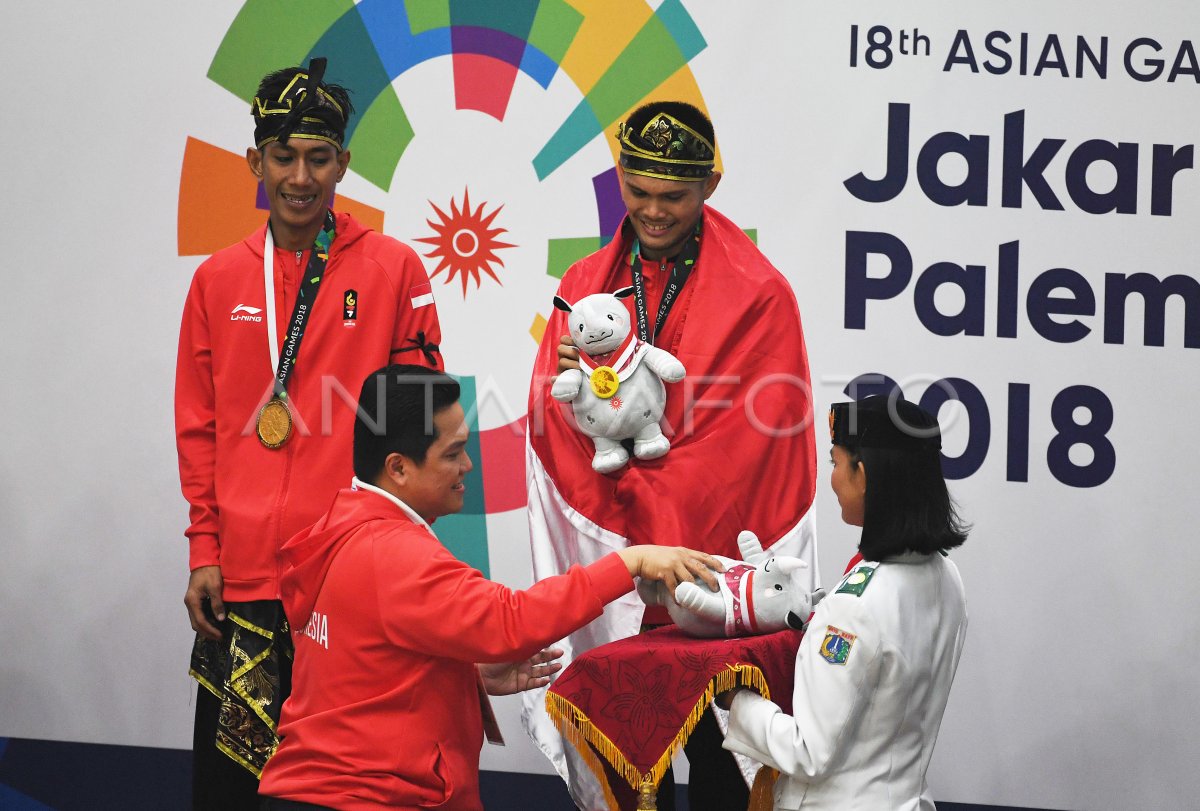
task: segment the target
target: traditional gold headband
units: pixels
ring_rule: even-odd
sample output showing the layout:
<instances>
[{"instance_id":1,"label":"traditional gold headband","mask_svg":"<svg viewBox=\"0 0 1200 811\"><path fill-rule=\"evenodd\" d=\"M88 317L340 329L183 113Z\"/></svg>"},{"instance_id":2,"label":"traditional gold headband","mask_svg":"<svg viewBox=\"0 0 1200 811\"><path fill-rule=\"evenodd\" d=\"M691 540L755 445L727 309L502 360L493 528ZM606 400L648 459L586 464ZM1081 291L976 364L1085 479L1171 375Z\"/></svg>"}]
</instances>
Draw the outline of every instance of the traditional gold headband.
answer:
<instances>
[{"instance_id":1,"label":"traditional gold headband","mask_svg":"<svg viewBox=\"0 0 1200 811\"><path fill-rule=\"evenodd\" d=\"M710 141L679 120L665 113L658 113L637 133L625 123L619 124L618 137L621 146L620 165L628 173L671 180L696 181L704 180L712 174L715 163L715 148Z\"/></svg>"}]
</instances>

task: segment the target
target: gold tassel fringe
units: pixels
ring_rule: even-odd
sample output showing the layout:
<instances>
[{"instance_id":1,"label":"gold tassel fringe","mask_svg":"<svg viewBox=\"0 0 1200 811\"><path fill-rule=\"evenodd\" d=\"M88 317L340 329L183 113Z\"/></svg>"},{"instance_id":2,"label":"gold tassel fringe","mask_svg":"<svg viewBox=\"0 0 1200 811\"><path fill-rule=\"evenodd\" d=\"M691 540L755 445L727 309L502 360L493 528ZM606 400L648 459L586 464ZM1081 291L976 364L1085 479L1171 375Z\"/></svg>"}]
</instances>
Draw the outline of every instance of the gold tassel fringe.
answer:
<instances>
[{"instance_id":1,"label":"gold tassel fringe","mask_svg":"<svg viewBox=\"0 0 1200 811\"><path fill-rule=\"evenodd\" d=\"M581 755L604 789L606 802L616 811L617 804L604 776L604 769L594 755L597 751L636 792L646 780L657 788L677 751L681 748L703 716L717 694L742 686L750 688L770 701L770 691L762 671L756 665L740 664L728 666L712 678L685 720L684 724L664 753L648 773L643 774L624 755L591 721L586 715L563 696L548 691L546 699L547 712L557 728ZM770 800L772 790L768 787L766 797ZM755 786L763 776L761 771L755 781Z\"/></svg>"}]
</instances>

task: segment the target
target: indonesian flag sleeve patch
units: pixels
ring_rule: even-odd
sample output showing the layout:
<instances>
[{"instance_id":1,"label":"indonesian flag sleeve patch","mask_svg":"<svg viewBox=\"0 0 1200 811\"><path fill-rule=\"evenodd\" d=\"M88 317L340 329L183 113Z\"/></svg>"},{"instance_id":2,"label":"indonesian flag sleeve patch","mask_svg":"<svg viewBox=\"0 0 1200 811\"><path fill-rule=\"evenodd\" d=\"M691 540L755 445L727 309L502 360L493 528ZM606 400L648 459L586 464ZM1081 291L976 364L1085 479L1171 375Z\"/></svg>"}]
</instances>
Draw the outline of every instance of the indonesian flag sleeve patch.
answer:
<instances>
[{"instance_id":1,"label":"indonesian flag sleeve patch","mask_svg":"<svg viewBox=\"0 0 1200 811\"><path fill-rule=\"evenodd\" d=\"M427 281L413 287L409 291L409 296L413 310L435 303L430 282Z\"/></svg>"}]
</instances>

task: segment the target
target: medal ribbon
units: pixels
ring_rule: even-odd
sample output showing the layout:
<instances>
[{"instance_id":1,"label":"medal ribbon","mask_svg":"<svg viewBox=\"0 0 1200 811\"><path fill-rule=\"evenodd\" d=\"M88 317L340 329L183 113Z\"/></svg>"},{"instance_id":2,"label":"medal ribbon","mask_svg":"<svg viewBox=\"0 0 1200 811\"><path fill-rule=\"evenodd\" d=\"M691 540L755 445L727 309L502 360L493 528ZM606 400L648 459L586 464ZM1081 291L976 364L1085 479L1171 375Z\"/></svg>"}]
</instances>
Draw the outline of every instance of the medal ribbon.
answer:
<instances>
[{"instance_id":1,"label":"medal ribbon","mask_svg":"<svg viewBox=\"0 0 1200 811\"><path fill-rule=\"evenodd\" d=\"M328 253L335 236L335 221L332 211L327 209L323 227L316 237L298 294L285 338L282 353L279 348L275 325L274 267L274 241L270 223L267 224L264 249L264 276L266 292L266 316L269 349L272 368L277 369L274 384L274 396L286 400L286 384L293 371L302 339L318 293L328 259Z\"/></svg>"},{"instance_id":2,"label":"medal ribbon","mask_svg":"<svg viewBox=\"0 0 1200 811\"><path fill-rule=\"evenodd\" d=\"M589 377L595 369L607 364L619 376L619 380L623 381L628 375L628 370L622 375L622 370L627 368L635 359L640 360L643 342L635 338L631 332L617 348L599 356L593 356L581 350L579 359L581 370ZM615 358L611 364L602 363L598 358Z\"/></svg>"},{"instance_id":3,"label":"medal ribbon","mask_svg":"<svg viewBox=\"0 0 1200 811\"><path fill-rule=\"evenodd\" d=\"M698 257L702 219L682 248L674 263L668 282L663 291L656 318L653 336L649 334L645 285L640 252L640 243L635 237L630 258L631 272L634 289L638 334L641 340L653 345L680 293L694 269L695 263Z\"/></svg>"}]
</instances>

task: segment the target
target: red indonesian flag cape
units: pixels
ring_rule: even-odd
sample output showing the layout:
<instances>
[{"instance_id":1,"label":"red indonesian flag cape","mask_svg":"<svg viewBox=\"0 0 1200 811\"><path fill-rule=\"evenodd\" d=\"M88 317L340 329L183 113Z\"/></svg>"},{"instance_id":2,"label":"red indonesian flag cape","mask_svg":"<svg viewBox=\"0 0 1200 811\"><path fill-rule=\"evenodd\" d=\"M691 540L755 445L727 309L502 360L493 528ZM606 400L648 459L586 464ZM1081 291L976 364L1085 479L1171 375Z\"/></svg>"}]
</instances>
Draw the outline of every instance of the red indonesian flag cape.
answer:
<instances>
[{"instance_id":1,"label":"red indonesian flag cape","mask_svg":"<svg viewBox=\"0 0 1200 811\"><path fill-rule=\"evenodd\" d=\"M576 427L570 405L551 398L549 379L556 374L559 337L569 333L565 313L555 308L546 327L535 364L529 401L527 464L530 527L535 581L632 544L651 543L686 546L740 560L737 535L751 529L775 553L805 558L812 578L818 570L813 525L816 467L809 368L796 299L788 283L736 224L706 205L698 260L655 344L683 362L688 378L668 385L663 427L672 444L666 456L648 462L634 458L613 474L601 475L590 468L595 445ZM570 303L594 293L613 292L631 283L629 262L633 236L627 221L610 245L574 264L563 277L557 294ZM634 594L610 605L603 616L564 641L568 663L576 653L636 633L646 610ZM544 710L544 691L525 692L525 726L571 785L573 796L586 809L596 798L582 795L581 780ZM658 268L646 267L647 311L653 324L663 286ZM632 295L625 302L633 312Z\"/></svg>"}]
</instances>

